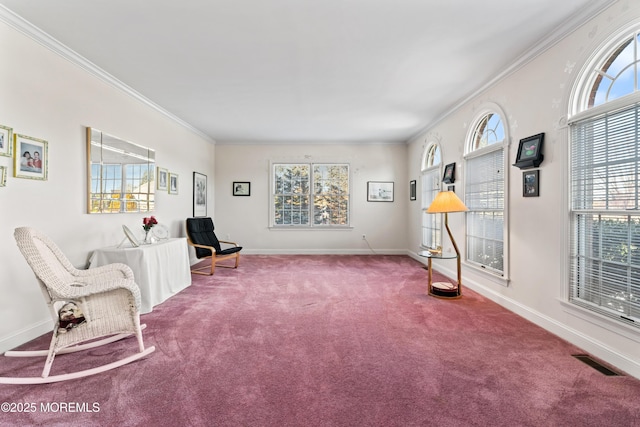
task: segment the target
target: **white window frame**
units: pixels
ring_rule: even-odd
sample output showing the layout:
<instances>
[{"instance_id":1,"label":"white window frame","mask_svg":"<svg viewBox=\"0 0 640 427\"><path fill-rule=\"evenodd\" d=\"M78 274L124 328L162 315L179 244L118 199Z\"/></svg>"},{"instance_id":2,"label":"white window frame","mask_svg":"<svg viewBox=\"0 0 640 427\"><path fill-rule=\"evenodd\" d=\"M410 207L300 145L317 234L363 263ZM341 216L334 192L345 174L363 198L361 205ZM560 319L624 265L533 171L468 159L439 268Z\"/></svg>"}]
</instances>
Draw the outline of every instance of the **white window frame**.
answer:
<instances>
[{"instance_id":1,"label":"white window frame","mask_svg":"<svg viewBox=\"0 0 640 427\"><path fill-rule=\"evenodd\" d=\"M627 182L627 188L636 188L640 185L638 152L632 149L640 134L640 87L638 76L640 65L640 25L636 23L618 31L596 49L579 74L572 90L569 107L569 173L567 181L569 196L569 239L568 284L565 299L573 310L601 319L598 323L620 333L627 329L637 341L640 316L638 304L617 294L635 292L637 300L640 263L630 250L626 256L609 259L607 254L619 244L635 246L638 240L628 226L627 231L615 232L631 221L640 221L640 205L636 191L635 202L623 198L629 191L616 194L622 181L631 175L621 175L623 170L635 169L635 179ZM627 67L633 67L635 78L632 92L591 106L593 90L602 75L614 82L619 76L603 72L620 47L630 39L635 42L633 59ZM605 132L587 133L593 124L598 124ZM581 151L578 141L582 144L587 143L600 144ZM629 117L635 116L633 121L619 121L623 115ZM606 172L602 180L597 173L600 169ZM613 229L610 222L616 218L621 221L612 221L619 226ZM599 224L598 228L586 226L590 224ZM616 128L610 128L609 124L615 124ZM603 190L598 194L596 188Z\"/></svg>"},{"instance_id":2,"label":"white window frame","mask_svg":"<svg viewBox=\"0 0 640 427\"><path fill-rule=\"evenodd\" d=\"M469 259L468 254L469 247L468 238L469 216L474 214L472 209L465 214L465 242L464 257L465 265L487 274L495 282L507 287L509 280L509 217L507 208L509 204L509 147L510 135L506 115L498 105L493 103L485 103L477 112L468 131L464 159L464 172L465 198L467 197L468 187L471 183L469 176L469 163L475 158L486 155L499 150L503 151L503 165L502 163L504 196L502 212L503 221L502 228L502 271L495 270L490 267ZM481 148L475 148L475 140L476 130L480 123L488 114L494 114L500 116L504 131L504 139L499 142L493 143Z\"/></svg>"},{"instance_id":3,"label":"white window frame","mask_svg":"<svg viewBox=\"0 0 640 427\"><path fill-rule=\"evenodd\" d=\"M421 171L421 209L422 213L421 238L421 248L436 248L442 245L442 215L430 214L425 212L439 191L442 191L442 150L439 144L431 141L426 147L422 156ZM438 150L440 154L440 158L437 163L430 157L432 150Z\"/></svg>"},{"instance_id":4,"label":"white window frame","mask_svg":"<svg viewBox=\"0 0 640 427\"><path fill-rule=\"evenodd\" d=\"M271 193L269 206L270 228L277 229L350 229L352 221L351 214L351 192L352 180L350 164L345 162L333 162L327 161L309 162L299 161L301 162L289 161L275 161L270 163L270 181ZM275 205L276 197L280 194L276 194L275 175L275 167L279 165L304 165L309 167L309 203L308 212L309 224L276 224ZM322 166L320 165L337 166L344 166L347 168L348 184L348 191L346 195L348 199L347 206L347 224L314 224L314 166Z\"/></svg>"}]
</instances>

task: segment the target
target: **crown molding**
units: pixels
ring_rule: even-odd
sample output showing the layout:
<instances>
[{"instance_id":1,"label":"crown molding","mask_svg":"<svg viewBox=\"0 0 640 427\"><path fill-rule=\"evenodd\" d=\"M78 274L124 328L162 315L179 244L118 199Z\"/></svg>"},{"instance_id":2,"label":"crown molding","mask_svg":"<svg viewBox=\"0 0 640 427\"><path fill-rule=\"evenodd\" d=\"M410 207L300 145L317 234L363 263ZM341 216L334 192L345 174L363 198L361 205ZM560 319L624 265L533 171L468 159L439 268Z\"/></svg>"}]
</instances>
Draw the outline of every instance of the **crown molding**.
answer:
<instances>
[{"instance_id":1,"label":"crown molding","mask_svg":"<svg viewBox=\"0 0 640 427\"><path fill-rule=\"evenodd\" d=\"M99 67L59 41L5 7L4 5L0 5L0 20L24 35L79 67L102 81L123 92L192 132L210 142L215 144L215 140L190 124L171 113L138 92L115 77L103 70Z\"/></svg>"},{"instance_id":2,"label":"crown molding","mask_svg":"<svg viewBox=\"0 0 640 427\"><path fill-rule=\"evenodd\" d=\"M592 0L589 4L585 6L558 26L545 38L518 58L502 72L456 103L407 140L407 143L410 143L440 122L483 92L517 71L536 58L551 48L600 13L618 1L619 0Z\"/></svg>"}]
</instances>

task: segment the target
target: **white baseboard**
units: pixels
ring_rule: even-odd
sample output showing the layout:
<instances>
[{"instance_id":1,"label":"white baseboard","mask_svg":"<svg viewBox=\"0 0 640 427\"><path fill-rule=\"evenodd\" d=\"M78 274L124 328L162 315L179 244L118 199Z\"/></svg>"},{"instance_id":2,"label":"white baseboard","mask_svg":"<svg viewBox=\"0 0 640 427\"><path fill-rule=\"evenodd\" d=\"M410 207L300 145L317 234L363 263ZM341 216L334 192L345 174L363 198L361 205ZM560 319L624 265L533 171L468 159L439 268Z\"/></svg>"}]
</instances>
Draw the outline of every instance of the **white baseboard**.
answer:
<instances>
[{"instance_id":1,"label":"white baseboard","mask_svg":"<svg viewBox=\"0 0 640 427\"><path fill-rule=\"evenodd\" d=\"M0 340L0 354L15 348L42 335L52 331L52 322L50 318L47 319L28 327L17 331L11 335L4 337ZM49 342L43 350L48 349Z\"/></svg>"},{"instance_id":2,"label":"white baseboard","mask_svg":"<svg viewBox=\"0 0 640 427\"><path fill-rule=\"evenodd\" d=\"M640 361L633 360L626 356L612 349L605 344L594 339L547 316L501 294L496 292L473 280L466 278L463 285L498 304L576 346L627 374L640 379ZM449 277L456 277L457 272L439 264L437 271ZM408 255L426 265L425 259L410 251Z\"/></svg>"}]
</instances>

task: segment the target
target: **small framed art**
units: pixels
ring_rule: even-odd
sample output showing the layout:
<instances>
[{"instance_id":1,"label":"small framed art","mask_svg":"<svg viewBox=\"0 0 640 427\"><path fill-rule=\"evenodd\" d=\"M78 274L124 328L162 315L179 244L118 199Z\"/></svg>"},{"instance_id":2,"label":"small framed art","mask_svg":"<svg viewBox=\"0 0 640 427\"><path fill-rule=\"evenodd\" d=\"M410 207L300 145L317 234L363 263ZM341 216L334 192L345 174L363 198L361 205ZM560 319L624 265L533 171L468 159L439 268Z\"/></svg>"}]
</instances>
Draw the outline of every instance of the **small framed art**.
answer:
<instances>
[{"instance_id":1,"label":"small framed art","mask_svg":"<svg viewBox=\"0 0 640 427\"><path fill-rule=\"evenodd\" d=\"M411 201L415 201L417 199L416 190L416 180L412 180L411 182L410 180L410 199Z\"/></svg>"},{"instance_id":2,"label":"small framed art","mask_svg":"<svg viewBox=\"0 0 640 427\"><path fill-rule=\"evenodd\" d=\"M163 168L157 167L156 179L157 185L157 190L163 191L167 191L168 189L168 177L169 173L168 170Z\"/></svg>"},{"instance_id":3,"label":"small framed art","mask_svg":"<svg viewBox=\"0 0 640 427\"><path fill-rule=\"evenodd\" d=\"M542 153L542 149L544 140L544 132L536 135L529 137L520 140L516 161L513 165L521 169L525 169L537 167L541 164L544 158Z\"/></svg>"},{"instance_id":4,"label":"small framed art","mask_svg":"<svg viewBox=\"0 0 640 427\"><path fill-rule=\"evenodd\" d=\"M169 186L168 191L169 194L178 194L179 182L179 178L178 174L173 173L169 173L168 176L168 182Z\"/></svg>"},{"instance_id":5,"label":"small framed art","mask_svg":"<svg viewBox=\"0 0 640 427\"><path fill-rule=\"evenodd\" d=\"M12 157L13 137L13 132L12 128L0 125L0 156Z\"/></svg>"},{"instance_id":6,"label":"small framed art","mask_svg":"<svg viewBox=\"0 0 640 427\"><path fill-rule=\"evenodd\" d=\"M539 170L532 170L523 172L523 197L539 197Z\"/></svg>"},{"instance_id":7,"label":"small framed art","mask_svg":"<svg viewBox=\"0 0 640 427\"><path fill-rule=\"evenodd\" d=\"M41 180L47 180L48 168L48 142L44 140L31 137L19 134L14 134L14 177Z\"/></svg>"},{"instance_id":8,"label":"small framed art","mask_svg":"<svg viewBox=\"0 0 640 427\"><path fill-rule=\"evenodd\" d=\"M193 217L207 217L207 176L203 174L197 172L193 172Z\"/></svg>"},{"instance_id":9,"label":"small framed art","mask_svg":"<svg viewBox=\"0 0 640 427\"><path fill-rule=\"evenodd\" d=\"M444 172L443 178L443 182L449 184L451 184L455 182L455 163L451 163L447 165L446 166Z\"/></svg>"},{"instance_id":10,"label":"small framed art","mask_svg":"<svg viewBox=\"0 0 640 427\"><path fill-rule=\"evenodd\" d=\"M250 189L251 183L249 182L233 182L233 188L232 186L233 196L250 196Z\"/></svg>"},{"instance_id":11,"label":"small framed art","mask_svg":"<svg viewBox=\"0 0 640 427\"><path fill-rule=\"evenodd\" d=\"M2 166L0 166L0 187L2 187L6 186L6 167Z\"/></svg>"},{"instance_id":12,"label":"small framed art","mask_svg":"<svg viewBox=\"0 0 640 427\"><path fill-rule=\"evenodd\" d=\"M367 202L394 202L394 182L369 181L367 184Z\"/></svg>"}]
</instances>

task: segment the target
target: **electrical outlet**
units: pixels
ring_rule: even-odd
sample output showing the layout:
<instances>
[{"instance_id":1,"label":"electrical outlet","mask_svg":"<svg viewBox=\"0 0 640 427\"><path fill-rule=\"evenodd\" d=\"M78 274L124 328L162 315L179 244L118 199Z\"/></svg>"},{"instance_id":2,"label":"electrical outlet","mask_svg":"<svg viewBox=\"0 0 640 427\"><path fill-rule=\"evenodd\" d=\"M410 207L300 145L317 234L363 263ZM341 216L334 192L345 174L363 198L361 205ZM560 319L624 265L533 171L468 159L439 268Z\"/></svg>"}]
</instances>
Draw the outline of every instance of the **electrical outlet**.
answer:
<instances>
[{"instance_id":1,"label":"electrical outlet","mask_svg":"<svg viewBox=\"0 0 640 427\"><path fill-rule=\"evenodd\" d=\"M366 240L366 234L362 234L362 240Z\"/></svg>"}]
</instances>

